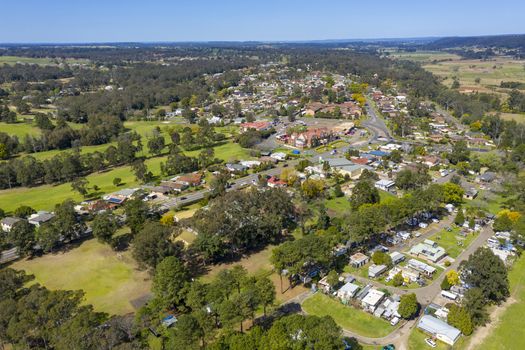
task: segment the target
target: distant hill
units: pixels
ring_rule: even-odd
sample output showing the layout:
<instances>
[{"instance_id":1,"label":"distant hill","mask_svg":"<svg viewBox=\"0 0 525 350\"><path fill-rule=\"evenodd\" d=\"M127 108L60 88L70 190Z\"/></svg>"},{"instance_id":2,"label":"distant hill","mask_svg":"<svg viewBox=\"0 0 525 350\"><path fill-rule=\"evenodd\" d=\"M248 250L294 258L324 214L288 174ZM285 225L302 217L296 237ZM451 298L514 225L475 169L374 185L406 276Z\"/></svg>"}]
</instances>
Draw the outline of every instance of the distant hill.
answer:
<instances>
[{"instance_id":1,"label":"distant hill","mask_svg":"<svg viewBox=\"0 0 525 350\"><path fill-rule=\"evenodd\" d=\"M431 49L443 49L461 47L482 47L486 48L490 47L501 48L525 50L525 34L514 34L510 35L479 36L473 37L447 37L438 39L426 45L426 48Z\"/></svg>"}]
</instances>

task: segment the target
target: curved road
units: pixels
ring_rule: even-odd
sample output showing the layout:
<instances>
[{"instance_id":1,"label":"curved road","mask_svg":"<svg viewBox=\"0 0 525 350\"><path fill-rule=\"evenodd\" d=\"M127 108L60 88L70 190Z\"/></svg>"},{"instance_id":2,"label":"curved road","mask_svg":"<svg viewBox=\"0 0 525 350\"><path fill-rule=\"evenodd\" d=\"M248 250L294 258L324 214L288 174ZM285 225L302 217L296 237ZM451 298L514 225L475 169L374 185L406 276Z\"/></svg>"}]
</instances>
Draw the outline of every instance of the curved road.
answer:
<instances>
[{"instance_id":1,"label":"curved road","mask_svg":"<svg viewBox=\"0 0 525 350\"><path fill-rule=\"evenodd\" d=\"M485 244L486 240L491 237L494 233L490 226L485 226L476 238L472 242L455 260L449 267L444 270L440 277L435 280L429 285L421 288L409 289L402 289L384 285L376 281L358 276L354 276L359 282L367 284L371 284L377 287L386 288L391 292L399 294L411 293L415 293L419 302L423 307L431 303L436 296L441 292L441 282L447 272L453 269L457 270L461 262L467 260L470 255L478 248ZM347 329L343 329L344 336L356 338L360 343L370 345L386 345L392 343L396 345L399 349L406 349L407 345L408 337L413 327L415 326L418 319L414 319L407 322L385 337L377 338L366 337ZM292 300L295 302L299 301L300 304L312 294L311 292L305 292L304 295L298 296L296 300Z\"/></svg>"}]
</instances>

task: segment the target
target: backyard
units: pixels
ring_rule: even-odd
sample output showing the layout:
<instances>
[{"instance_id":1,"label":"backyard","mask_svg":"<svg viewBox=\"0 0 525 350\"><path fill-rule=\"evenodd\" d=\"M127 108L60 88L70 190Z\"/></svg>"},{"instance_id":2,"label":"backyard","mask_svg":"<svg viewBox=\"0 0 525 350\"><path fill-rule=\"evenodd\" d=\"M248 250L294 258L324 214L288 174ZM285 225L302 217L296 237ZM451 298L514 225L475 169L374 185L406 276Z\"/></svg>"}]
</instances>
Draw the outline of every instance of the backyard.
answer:
<instances>
[{"instance_id":1,"label":"backyard","mask_svg":"<svg viewBox=\"0 0 525 350\"><path fill-rule=\"evenodd\" d=\"M447 253L450 257L455 258L465 250L472 242L477 236L478 232L467 233L465 238L459 234L461 232L460 228L455 227L450 230L452 231L443 230L430 237L429 239L432 240L445 249Z\"/></svg>"},{"instance_id":2,"label":"backyard","mask_svg":"<svg viewBox=\"0 0 525 350\"><path fill-rule=\"evenodd\" d=\"M364 311L348 306L344 305L338 301L318 292L304 301L302 305L304 311L309 314L320 316L331 316L335 321L339 325L344 329L352 331L367 337L383 337L393 332L395 328L390 325L386 320L376 317Z\"/></svg>"}]
</instances>

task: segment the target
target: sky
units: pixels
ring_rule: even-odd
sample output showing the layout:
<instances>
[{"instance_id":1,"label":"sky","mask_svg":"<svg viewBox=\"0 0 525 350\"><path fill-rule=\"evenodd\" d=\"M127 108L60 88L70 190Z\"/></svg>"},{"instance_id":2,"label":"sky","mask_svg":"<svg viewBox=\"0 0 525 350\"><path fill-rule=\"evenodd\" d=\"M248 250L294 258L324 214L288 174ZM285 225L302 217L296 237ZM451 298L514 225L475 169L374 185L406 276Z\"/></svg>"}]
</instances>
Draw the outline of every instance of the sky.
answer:
<instances>
[{"instance_id":1,"label":"sky","mask_svg":"<svg viewBox=\"0 0 525 350\"><path fill-rule=\"evenodd\" d=\"M126 42L192 41L279 41L374 38L400 38L446 36L466 36L498 34L525 33L525 0L502 0L498 2L483 0L316 0L143 0L17 0L1 2L0 43L39 43Z\"/></svg>"}]
</instances>

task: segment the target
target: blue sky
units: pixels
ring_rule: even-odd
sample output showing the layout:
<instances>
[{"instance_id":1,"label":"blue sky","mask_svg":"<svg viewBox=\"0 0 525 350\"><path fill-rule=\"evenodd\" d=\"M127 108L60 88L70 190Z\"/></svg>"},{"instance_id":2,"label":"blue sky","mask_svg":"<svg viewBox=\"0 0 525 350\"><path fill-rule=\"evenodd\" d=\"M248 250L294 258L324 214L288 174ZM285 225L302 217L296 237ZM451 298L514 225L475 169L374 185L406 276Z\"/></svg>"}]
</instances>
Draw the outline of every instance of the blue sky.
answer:
<instances>
[{"instance_id":1,"label":"blue sky","mask_svg":"<svg viewBox=\"0 0 525 350\"><path fill-rule=\"evenodd\" d=\"M0 42L89 42L142 41L299 40L441 36L458 36L515 33L525 33L525 0L503 0L498 2L482 0L359 0L279 0L142 0L16 0L12 1L1 1Z\"/></svg>"}]
</instances>

